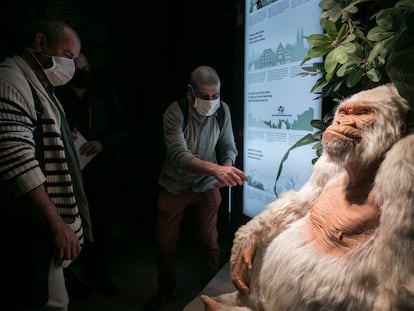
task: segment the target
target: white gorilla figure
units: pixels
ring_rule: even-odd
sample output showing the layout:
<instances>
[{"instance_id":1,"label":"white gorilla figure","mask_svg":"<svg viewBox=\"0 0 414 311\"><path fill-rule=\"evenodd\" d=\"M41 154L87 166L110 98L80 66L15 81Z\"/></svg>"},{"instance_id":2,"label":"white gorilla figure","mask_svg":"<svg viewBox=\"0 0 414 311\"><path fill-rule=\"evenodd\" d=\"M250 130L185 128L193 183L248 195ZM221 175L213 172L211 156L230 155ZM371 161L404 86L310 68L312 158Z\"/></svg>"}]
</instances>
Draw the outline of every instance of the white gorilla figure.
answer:
<instances>
[{"instance_id":1,"label":"white gorilla figure","mask_svg":"<svg viewBox=\"0 0 414 311\"><path fill-rule=\"evenodd\" d=\"M399 95L394 85L387 84L357 93L339 104L333 122L322 136L323 154L315 165L309 181L298 191L286 191L281 197L268 205L267 209L239 228L235 236L230 260L232 271L232 279L238 291L214 297L201 296L207 311L249 310L262 311L317 311L414 310L414 135L405 136L407 114L410 108L407 101Z\"/></svg>"}]
</instances>

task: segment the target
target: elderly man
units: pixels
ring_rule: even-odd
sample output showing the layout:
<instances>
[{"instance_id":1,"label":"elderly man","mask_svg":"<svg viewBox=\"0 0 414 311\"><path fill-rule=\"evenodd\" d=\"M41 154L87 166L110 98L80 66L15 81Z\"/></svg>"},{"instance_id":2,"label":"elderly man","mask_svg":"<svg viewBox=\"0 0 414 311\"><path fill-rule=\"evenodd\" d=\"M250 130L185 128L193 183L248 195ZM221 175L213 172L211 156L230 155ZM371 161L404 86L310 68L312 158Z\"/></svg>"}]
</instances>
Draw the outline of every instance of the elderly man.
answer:
<instances>
[{"instance_id":1,"label":"elderly man","mask_svg":"<svg viewBox=\"0 0 414 311\"><path fill-rule=\"evenodd\" d=\"M21 54L5 59L0 65L0 190L5 233L7 255L2 258L6 260L5 287L6 296L1 301L6 310L23 310L35 307L42 307L47 310L67 310L69 301L64 282L63 267L79 255L84 235L90 236L88 207L81 181L79 164L74 150L70 132L61 106L54 94L54 87L69 82L75 71L74 59L78 57L81 47L81 42L76 32L68 25L62 21L47 19L35 23L30 42Z\"/></svg>"}]
</instances>

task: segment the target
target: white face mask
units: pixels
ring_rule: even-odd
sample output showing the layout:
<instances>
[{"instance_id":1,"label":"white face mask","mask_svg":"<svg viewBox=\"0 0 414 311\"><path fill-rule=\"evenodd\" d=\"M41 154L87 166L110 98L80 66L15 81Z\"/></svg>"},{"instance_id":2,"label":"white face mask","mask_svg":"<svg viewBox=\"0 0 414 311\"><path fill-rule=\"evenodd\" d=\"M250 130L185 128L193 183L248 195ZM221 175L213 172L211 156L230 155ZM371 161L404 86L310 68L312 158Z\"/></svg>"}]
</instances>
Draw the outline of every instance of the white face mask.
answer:
<instances>
[{"instance_id":1,"label":"white face mask","mask_svg":"<svg viewBox=\"0 0 414 311\"><path fill-rule=\"evenodd\" d=\"M51 56L47 55L47 56L51 57L53 64L50 68L44 69L44 72L48 79L50 83L54 86L59 86L65 84L71 80L75 72L75 67L74 60L68 58L55 56Z\"/></svg>"},{"instance_id":2,"label":"white face mask","mask_svg":"<svg viewBox=\"0 0 414 311\"><path fill-rule=\"evenodd\" d=\"M198 113L203 116L210 116L216 112L220 105L220 98L219 98L212 100L207 100L196 97L195 100L194 107L197 112Z\"/></svg>"}]
</instances>

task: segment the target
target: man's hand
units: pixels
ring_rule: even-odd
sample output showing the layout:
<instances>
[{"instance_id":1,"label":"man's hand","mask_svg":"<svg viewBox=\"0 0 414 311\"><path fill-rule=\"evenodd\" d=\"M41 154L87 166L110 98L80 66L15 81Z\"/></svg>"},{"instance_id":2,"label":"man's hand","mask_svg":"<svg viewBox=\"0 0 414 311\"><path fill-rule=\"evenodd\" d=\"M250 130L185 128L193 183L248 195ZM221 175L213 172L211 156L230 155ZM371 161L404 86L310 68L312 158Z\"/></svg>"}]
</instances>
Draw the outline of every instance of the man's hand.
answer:
<instances>
[{"instance_id":1,"label":"man's hand","mask_svg":"<svg viewBox=\"0 0 414 311\"><path fill-rule=\"evenodd\" d=\"M254 256L257 246L255 242L251 241L240 253L237 258L232 268L232 275L231 273L233 283L238 290L247 296L251 290L249 289L250 281L249 272L252 267L252 260Z\"/></svg>"},{"instance_id":2,"label":"man's hand","mask_svg":"<svg viewBox=\"0 0 414 311\"><path fill-rule=\"evenodd\" d=\"M64 222L55 205L47 193L44 184L42 184L28 192L24 195L24 199L28 199L33 212L44 224L50 232L51 240L55 249L55 259L61 261L74 260L79 254L81 250L81 247L79 239L76 234L69 225Z\"/></svg>"},{"instance_id":3,"label":"man's hand","mask_svg":"<svg viewBox=\"0 0 414 311\"><path fill-rule=\"evenodd\" d=\"M63 223L57 227L57 229L52 232L52 240L54 245L56 249L56 259L61 261L70 260L74 260L79 254L81 250L80 242L74 231L67 224Z\"/></svg>"},{"instance_id":4,"label":"man's hand","mask_svg":"<svg viewBox=\"0 0 414 311\"><path fill-rule=\"evenodd\" d=\"M220 165L212 162L202 160L196 157L193 157L189 171L196 174L203 176L213 176L219 181L216 183L216 187L231 187L239 185L242 186L243 182L248 180L247 176L245 175L243 171L233 166L224 165Z\"/></svg>"},{"instance_id":5,"label":"man's hand","mask_svg":"<svg viewBox=\"0 0 414 311\"><path fill-rule=\"evenodd\" d=\"M228 186L226 187L231 187L239 185L242 186L243 182L248 180L247 176L244 173L244 172L237 168L232 166L223 166L217 165L217 167L214 175L218 181L220 182L216 184L216 186L221 187Z\"/></svg>"},{"instance_id":6,"label":"man's hand","mask_svg":"<svg viewBox=\"0 0 414 311\"><path fill-rule=\"evenodd\" d=\"M71 132L72 140L76 140L78 137L78 130L75 126L74 128L72 128Z\"/></svg>"}]
</instances>

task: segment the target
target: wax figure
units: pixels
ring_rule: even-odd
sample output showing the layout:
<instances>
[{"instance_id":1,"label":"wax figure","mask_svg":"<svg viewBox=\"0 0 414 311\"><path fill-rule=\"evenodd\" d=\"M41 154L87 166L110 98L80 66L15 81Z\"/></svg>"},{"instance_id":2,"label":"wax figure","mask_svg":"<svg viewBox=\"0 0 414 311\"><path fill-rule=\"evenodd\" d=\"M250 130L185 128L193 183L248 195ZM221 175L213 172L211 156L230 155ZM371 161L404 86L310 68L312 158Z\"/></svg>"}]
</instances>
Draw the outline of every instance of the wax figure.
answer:
<instances>
[{"instance_id":1,"label":"wax figure","mask_svg":"<svg viewBox=\"0 0 414 311\"><path fill-rule=\"evenodd\" d=\"M207 310L263 310L267 311L290 310L354 310L414 310L414 135L403 137L406 130L405 122L409 107L408 102L400 96L393 84L387 84L372 89L360 92L343 101L338 107L333 122L325 131L322 138L324 153L315 165L312 175L300 191L289 191L270 204L267 209L236 231L231 258L232 280L238 291L216 297L200 296Z\"/></svg>"}]
</instances>

